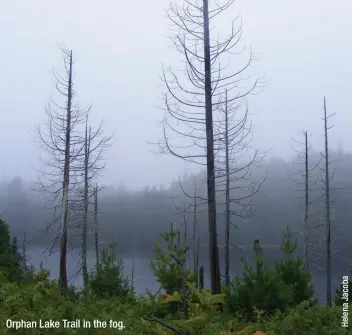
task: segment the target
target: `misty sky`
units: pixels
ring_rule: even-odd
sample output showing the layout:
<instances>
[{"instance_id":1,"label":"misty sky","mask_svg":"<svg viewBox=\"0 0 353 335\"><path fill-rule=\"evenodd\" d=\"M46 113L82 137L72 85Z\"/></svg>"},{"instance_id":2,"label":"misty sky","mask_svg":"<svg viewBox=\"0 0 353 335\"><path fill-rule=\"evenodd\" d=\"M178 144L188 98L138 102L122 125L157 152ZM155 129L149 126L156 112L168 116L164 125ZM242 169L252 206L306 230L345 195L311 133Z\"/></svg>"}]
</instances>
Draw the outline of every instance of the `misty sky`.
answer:
<instances>
[{"instance_id":1,"label":"misty sky","mask_svg":"<svg viewBox=\"0 0 353 335\"><path fill-rule=\"evenodd\" d=\"M176 158L156 156L153 152L155 148L147 143L158 140L162 135L158 124L164 116L156 107L164 90L159 79L162 64L178 66L181 56L171 48L164 12L168 5L167 0L153 0L117 1L97 0L25 1L1 1L0 22L0 36L2 48L0 71L1 133L1 166L0 177L7 178L19 175L26 179L35 179L39 155L38 146L34 141L33 126L44 121L44 110L54 89L53 67L61 68L61 54L57 43L64 43L74 52L77 101L81 107L92 105L92 120L97 123L103 118L107 134L114 132L116 141L107 154L108 166L100 180L105 183L118 184L123 181L126 186L134 188L150 184L165 184L177 177L179 172L192 169ZM242 43L257 53L256 71L267 78L268 83L263 92L251 99L251 112L254 125L254 144L261 149L271 149L271 155L290 156L290 140L305 126L312 134L313 147L320 149L323 143L321 115L324 95L327 99L328 113L336 112L333 122L335 126L330 133L331 146L336 149L340 144L344 150L351 151L352 71L352 53L351 1L313 0L237 0L224 16L220 30L225 31L232 18L241 14L243 25Z\"/></svg>"}]
</instances>

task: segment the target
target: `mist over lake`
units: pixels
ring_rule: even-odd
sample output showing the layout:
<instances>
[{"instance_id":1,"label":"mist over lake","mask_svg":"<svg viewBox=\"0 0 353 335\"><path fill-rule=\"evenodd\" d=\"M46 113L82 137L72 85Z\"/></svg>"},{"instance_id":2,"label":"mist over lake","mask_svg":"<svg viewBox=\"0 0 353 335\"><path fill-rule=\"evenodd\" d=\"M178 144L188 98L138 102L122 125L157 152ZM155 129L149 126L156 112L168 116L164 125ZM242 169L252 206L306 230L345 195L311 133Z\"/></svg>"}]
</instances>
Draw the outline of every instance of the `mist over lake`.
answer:
<instances>
[{"instance_id":1,"label":"mist over lake","mask_svg":"<svg viewBox=\"0 0 353 335\"><path fill-rule=\"evenodd\" d=\"M149 266L151 260L146 258L135 258L135 271L134 276L135 288L136 294L144 294L147 288L155 293L160 289L160 285L157 283L153 273ZM45 250L40 246L29 249L29 261L38 268L43 261L43 267L50 271L50 278L57 279L59 271L59 253L45 256L41 253ZM80 254L79 250L73 250L69 253L68 262L68 273L69 283L77 287L82 287L83 283L81 273L77 273L80 269ZM324 271L311 267L312 277L315 288L315 295L318 299L320 304L325 304L326 299L325 295L326 283L326 279ZM332 286L334 290L340 286L343 276L350 274L350 266L346 262L343 261L339 262L334 262L332 266ZM240 252L233 250L231 254L232 259L231 264L231 273L232 277L242 275L243 265L240 259ZM277 245L272 247L264 247L263 252L264 257L270 259L269 266L274 264L276 260L284 259L283 255ZM204 266L205 276L205 287L210 288L209 275L209 265L207 257L205 255L209 250L203 249L200 264ZM123 255L122 258L124 262L124 274L131 279L133 260L132 256ZM252 264L254 264L254 254L251 247L245 247L242 255ZM95 263L95 255L93 250L88 250L88 260L89 270ZM224 254L221 250L220 255L220 264L222 269L224 265ZM324 264L319 265L324 266Z\"/></svg>"},{"instance_id":2,"label":"mist over lake","mask_svg":"<svg viewBox=\"0 0 353 335\"><path fill-rule=\"evenodd\" d=\"M117 255L124 259L125 273L130 279L132 266L132 255L135 254L135 276L136 292L143 294L147 288L155 292L159 287L148 264L153 257L156 243L164 244L160 234L170 230L170 221L183 232L183 215L176 210L175 203L181 207L185 203L191 204L190 199L181 194L179 182L173 182L167 187L155 187L132 191L124 187L108 187L102 191L99 200L99 247L107 247L110 242L114 242ZM231 242L244 250L245 257L250 252L249 260L252 261L252 242L258 238L264 247L264 255L273 262L283 257L278 247L282 240L282 236L288 225L298 243L298 251L302 252L303 203L300 198L300 192L293 190L293 184L288 177L288 169L294 168L292 162L277 158L269 161L266 181L257 194L253 195L252 204L256 211L255 215L249 219L233 218L238 227L231 230ZM27 240L28 261L38 267L42 260L45 268L49 269L53 278L58 278L59 264L58 253L48 256L42 252L49 247L59 232L58 226L42 231L53 219L53 211L45 207L45 203L36 192L30 191L31 184L18 177L8 182L2 182L0 190L2 217L10 224L11 232L17 236L20 246L25 232ZM338 189L332 193L334 199L332 224L335 236L332 247L332 287L333 291L338 287L342 276L350 274L351 254L352 205L351 190L351 155L335 153L337 160L334 164L336 174L332 186ZM308 255L312 258L309 268L315 284L316 294L322 303L325 301L325 244L311 250ZM70 282L78 286L82 285L82 274L78 274L80 257L80 240L81 228L69 225L70 252L68 254L68 278L74 277ZM199 227L201 251L200 260L205 269L205 285L209 287L208 237L207 214L204 208L200 208L197 218ZM224 268L224 222L223 207L219 206L218 221L220 262L221 272ZM242 273L241 250L231 248L231 273L233 277ZM323 205L321 201L313 204L309 219L310 226L322 225ZM93 221L90 216L88 238L88 269L95 263ZM186 175L182 181L184 189L190 193L195 178L201 178L201 175ZM192 215L187 215L187 227L189 243L192 238ZM324 225L311 237L320 242ZM201 182L197 186L198 194L205 194L205 185ZM256 179L263 172L255 170L252 177ZM318 195L322 192L318 187ZM57 243L54 250L58 250Z\"/></svg>"}]
</instances>

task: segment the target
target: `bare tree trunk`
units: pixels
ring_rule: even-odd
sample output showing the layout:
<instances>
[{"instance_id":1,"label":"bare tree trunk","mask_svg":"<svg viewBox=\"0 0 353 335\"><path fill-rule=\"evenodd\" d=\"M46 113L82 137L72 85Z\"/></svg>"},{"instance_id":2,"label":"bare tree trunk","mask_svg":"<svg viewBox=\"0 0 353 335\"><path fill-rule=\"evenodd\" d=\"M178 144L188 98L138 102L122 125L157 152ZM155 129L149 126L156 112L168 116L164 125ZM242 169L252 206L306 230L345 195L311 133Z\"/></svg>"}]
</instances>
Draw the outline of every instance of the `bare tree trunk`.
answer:
<instances>
[{"instance_id":1,"label":"bare tree trunk","mask_svg":"<svg viewBox=\"0 0 353 335\"><path fill-rule=\"evenodd\" d=\"M98 187L96 184L94 195L94 218L95 236L95 243L96 261L97 266L99 263L99 249L98 230Z\"/></svg>"},{"instance_id":2,"label":"bare tree trunk","mask_svg":"<svg viewBox=\"0 0 353 335\"><path fill-rule=\"evenodd\" d=\"M174 247L174 251L176 251L176 246L174 244L174 226L172 221L170 224L171 239L170 244L172 250Z\"/></svg>"},{"instance_id":3,"label":"bare tree trunk","mask_svg":"<svg viewBox=\"0 0 353 335\"><path fill-rule=\"evenodd\" d=\"M309 200L309 178L308 157L308 140L307 131L304 132L305 140L305 198L304 219L304 241L303 245L304 267L304 271L308 271L308 238L309 234L308 229L308 222Z\"/></svg>"},{"instance_id":4,"label":"bare tree trunk","mask_svg":"<svg viewBox=\"0 0 353 335\"><path fill-rule=\"evenodd\" d=\"M216 145L218 140L217 134L213 120L217 118L216 114L224 102L223 93L226 88L232 89L239 86L238 75L247 69L252 59L252 54L243 68L236 72L222 71L227 69L219 64L222 55L231 54L241 35L241 28L235 29L233 20L231 32L226 40L211 41L210 34L210 21L228 9L232 4L233 0L228 1L222 5L214 1L214 8L210 9L208 0L198 1L186 0L180 4L172 3L167 13L175 29L171 38L175 47L185 58L185 86L180 83L184 82L178 79L178 75L170 69L163 69L163 81L168 89L164 96L165 114L163 122L163 138L159 145L161 153L167 153L191 163L206 165L207 175L207 199L204 199L208 207L208 215L209 253L211 292L215 294L221 293L221 282L218 247L216 197L216 171L215 152L219 151ZM260 82L257 78L249 89L235 93L227 103L239 101L253 92ZM187 141L191 141L190 145L180 147L180 143L173 145L173 141L180 135ZM181 119L192 131L177 130ZM171 126L170 120L176 122L176 127ZM168 131L173 132L173 136L168 136ZM188 153L184 152L184 148L188 148Z\"/></svg>"},{"instance_id":5,"label":"bare tree trunk","mask_svg":"<svg viewBox=\"0 0 353 335\"><path fill-rule=\"evenodd\" d=\"M87 257L87 231L88 209L88 177L89 153L90 149L89 146L90 134L88 134L88 120L86 119L85 137L85 141L84 170L84 206L82 234L82 270L84 287L87 287L88 283Z\"/></svg>"},{"instance_id":6,"label":"bare tree trunk","mask_svg":"<svg viewBox=\"0 0 353 335\"><path fill-rule=\"evenodd\" d=\"M225 147L226 181L226 191L225 195L226 199L225 227L225 275L226 285L229 286L230 282L230 224L230 187L229 164L229 158L228 135L228 112L227 93L226 89L225 116Z\"/></svg>"},{"instance_id":7,"label":"bare tree trunk","mask_svg":"<svg viewBox=\"0 0 353 335\"><path fill-rule=\"evenodd\" d=\"M182 274L182 286L183 294L182 292L183 300L183 315L185 320L188 320L188 305L187 296L186 280L185 276L186 268L186 252L184 255L183 269Z\"/></svg>"},{"instance_id":8,"label":"bare tree trunk","mask_svg":"<svg viewBox=\"0 0 353 335\"><path fill-rule=\"evenodd\" d=\"M196 213L197 209L196 200L196 181L195 183L194 194L193 213L193 270L195 273L198 269L197 262L197 220Z\"/></svg>"},{"instance_id":9,"label":"bare tree trunk","mask_svg":"<svg viewBox=\"0 0 353 335\"><path fill-rule=\"evenodd\" d=\"M216 209L216 203L215 176L214 153L213 123L212 106L212 96L211 73L210 48L209 16L208 0L203 0L203 11L204 33L204 61L205 83L206 131L207 157L207 179L208 201L209 248L210 273L211 287L212 294L221 294L221 286L219 262L217 234Z\"/></svg>"},{"instance_id":10,"label":"bare tree trunk","mask_svg":"<svg viewBox=\"0 0 353 335\"><path fill-rule=\"evenodd\" d=\"M59 284L60 291L63 292L67 291L68 286L67 279L67 237L68 215L68 201L70 165L70 152L71 130L71 122L72 100L72 64L73 66L72 57L72 51L70 51L69 58L69 77L67 91L66 125L65 148L64 170L63 183L62 210L61 225L61 234L60 257Z\"/></svg>"},{"instance_id":11,"label":"bare tree trunk","mask_svg":"<svg viewBox=\"0 0 353 335\"><path fill-rule=\"evenodd\" d=\"M180 264L180 262L178 259L177 266L179 269L179 274L178 283L179 293L181 293L183 284L182 279L183 281L183 264ZM176 255L180 254L179 253L180 247L181 246L180 239L180 231L178 228L177 233L177 238ZM178 302L178 318L180 321L180 316L181 302Z\"/></svg>"},{"instance_id":12,"label":"bare tree trunk","mask_svg":"<svg viewBox=\"0 0 353 335\"><path fill-rule=\"evenodd\" d=\"M200 266L199 271L199 290L203 290L204 288L204 267L202 266Z\"/></svg>"},{"instance_id":13,"label":"bare tree trunk","mask_svg":"<svg viewBox=\"0 0 353 335\"><path fill-rule=\"evenodd\" d=\"M26 271L27 269L27 242L26 231L24 234L22 246L22 263L23 271Z\"/></svg>"},{"instance_id":14,"label":"bare tree trunk","mask_svg":"<svg viewBox=\"0 0 353 335\"><path fill-rule=\"evenodd\" d=\"M134 282L135 266L135 246L133 251L132 266L131 281L131 290L133 293L134 289Z\"/></svg>"},{"instance_id":15,"label":"bare tree trunk","mask_svg":"<svg viewBox=\"0 0 353 335\"><path fill-rule=\"evenodd\" d=\"M310 257L316 253L309 248L314 246L311 239L316 234L311 231L314 227L309 226L309 217L310 207L313 203L318 202L319 199L315 193L318 189L316 185L318 181L317 168L323 170L319 166L321 159L314 163L311 162L311 166L309 166L309 143L308 138L309 136L307 130L303 130L302 133L305 141L294 141L294 142L305 148L298 150L293 147L292 148L297 154L297 163L304 166L303 169L296 171L290 171L293 176L289 175L289 178L301 188L297 189L293 189L301 194L304 192L304 201L303 224L301 232L303 239L303 244L302 249L303 253L303 270L307 272L309 271L309 261L312 262L312 259L309 259L309 252L311 250ZM302 201L303 196L301 195L295 198L298 198Z\"/></svg>"},{"instance_id":16,"label":"bare tree trunk","mask_svg":"<svg viewBox=\"0 0 353 335\"><path fill-rule=\"evenodd\" d=\"M184 205L183 221L184 229L184 247L188 246L187 245L187 227L186 212L186 206Z\"/></svg>"},{"instance_id":17,"label":"bare tree trunk","mask_svg":"<svg viewBox=\"0 0 353 335\"><path fill-rule=\"evenodd\" d=\"M326 275L327 297L327 305L330 306L332 305L331 288L331 228L330 205L330 184L329 169L328 135L327 119L326 104L326 100L324 96L324 123L325 145L325 201L326 223L326 227L327 231L326 242L327 251L326 258Z\"/></svg>"},{"instance_id":18,"label":"bare tree trunk","mask_svg":"<svg viewBox=\"0 0 353 335\"><path fill-rule=\"evenodd\" d=\"M81 178L84 170L85 140L80 126L84 126L88 114L88 110L83 111L75 107L74 100L75 94L73 80L73 60L72 51L63 46L61 49L64 60L65 75L63 76L54 71L54 76L56 80L56 89L59 94L65 97L65 107L51 100L48 107L45 111L48 119L46 126L48 131L44 133L40 126L37 127L37 136L42 148L49 156L42 161L44 168L41 172L43 177L39 179L39 191L49 193L52 197L54 203L61 195L61 201L59 206L61 207L60 218L56 218L48 228L48 229L59 221L61 230L59 236L60 245L59 278L58 282L59 290L64 294L68 287L67 278L67 245L68 241L69 203L70 201L70 209L75 210L73 207L74 203L78 203L82 211L82 200L78 202L75 195L75 190L79 196L80 189L75 188L81 184ZM70 215L70 220L74 220L77 215ZM106 145L106 139L101 140ZM100 156L98 154L96 160L99 160ZM56 239L51 248L53 249ZM55 204L54 208L59 207Z\"/></svg>"},{"instance_id":19,"label":"bare tree trunk","mask_svg":"<svg viewBox=\"0 0 353 335\"><path fill-rule=\"evenodd\" d=\"M222 71L227 69L219 64L222 55L231 54L241 35L241 29L235 29L233 20L231 32L226 40L210 41L210 21L228 9L232 4L233 0L228 1L222 5L214 0L214 8L210 9L208 0L198 1L186 0L180 4L172 3L167 13L175 29L171 38L175 47L185 58L185 86L180 83L184 82L178 79L178 75L170 69L163 69L163 79L168 92L164 95L165 115L163 122L163 140L158 144L162 153L167 153L189 162L207 166L207 197L206 201L208 208L209 255L211 290L213 294L221 293L221 282L218 245L216 205L216 172L215 153L219 150L216 146L217 138L213 122L223 102L222 94L226 88L232 89L239 86L239 81L236 77L248 67L251 62L252 56L242 69L236 72ZM260 81L256 79L251 88L235 94L228 102L240 100L255 90ZM170 121L177 122L176 127L179 127L180 120L191 128L191 132L179 131L171 125ZM187 141L191 141L190 145L180 147L180 144L173 145L173 139L181 135ZM168 136L168 130L177 136ZM184 152L184 148L188 148L188 153ZM213 101L213 95L217 98Z\"/></svg>"},{"instance_id":20,"label":"bare tree trunk","mask_svg":"<svg viewBox=\"0 0 353 335\"><path fill-rule=\"evenodd\" d=\"M199 267L200 249L200 229L201 228L197 227L197 233L196 250L196 262L197 280L197 286L199 289Z\"/></svg>"}]
</instances>

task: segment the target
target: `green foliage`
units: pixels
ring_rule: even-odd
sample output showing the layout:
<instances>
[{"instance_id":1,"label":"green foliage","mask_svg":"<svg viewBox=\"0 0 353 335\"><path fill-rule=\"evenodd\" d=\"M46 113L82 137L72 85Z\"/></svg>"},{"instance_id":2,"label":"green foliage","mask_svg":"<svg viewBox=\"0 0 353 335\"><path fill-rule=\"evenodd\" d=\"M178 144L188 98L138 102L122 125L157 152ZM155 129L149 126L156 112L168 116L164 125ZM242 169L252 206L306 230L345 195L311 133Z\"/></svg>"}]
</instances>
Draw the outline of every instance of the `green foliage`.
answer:
<instances>
[{"instance_id":1,"label":"green foliage","mask_svg":"<svg viewBox=\"0 0 353 335\"><path fill-rule=\"evenodd\" d=\"M89 289L93 292L100 297L127 297L131 291L128 278L123 274L123 260L119 258L117 260L114 249L114 245L110 245L108 249L101 250L100 261L95 266L92 270L89 277Z\"/></svg>"},{"instance_id":2,"label":"green foliage","mask_svg":"<svg viewBox=\"0 0 353 335\"><path fill-rule=\"evenodd\" d=\"M301 258L290 258L295 249L296 244L292 243L289 230L283 240L282 249L288 256L285 261L279 262L272 268L268 268L262 254L262 250L259 244L255 244L256 262L256 270L245 262L244 276L235 281L225 294L212 295L210 290L197 290L195 281L186 281L185 286L179 286L179 281L172 283L172 278L168 274L168 268L175 275L183 277L185 269L183 256L185 252L172 242L169 254L161 253L155 262L155 269L160 281L166 280L165 287L171 289L175 283L178 289L167 295L158 291L155 295L148 291L141 297L133 297L128 280L123 274L123 261L116 258L113 246L101 252L100 263L92 270L88 289L80 291L71 286L65 296L58 291L57 280L49 280L49 272L41 265L38 272L30 265L20 282L12 279L8 268L21 263L15 263L13 258L9 257L1 263L0 274L0 320L25 320L30 321L47 320L60 321L60 327L48 329L34 328L10 329L1 324L0 333L8 335L13 334L33 335L50 334L101 335L116 334L121 330L109 328L83 328L82 322L79 328L64 328L61 320L88 320L93 326L93 320L105 321L109 324L110 320L124 322L124 334L174 335L177 331L181 334L194 335L234 334L241 335L347 335L351 333L351 328L341 328L342 307L327 307L313 306L305 297L311 298L313 292L309 276L301 271ZM6 256L13 255L17 249L16 241L11 239L4 229L5 234L0 245ZM218 307L228 301L231 313L221 312ZM177 314L171 307L177 306L185 306L186 310L179 309ZM166 242L171 243L172 235L166 234ZM192 273L188 271L186 275L193 279ZM351 306L349 306L349 317L351 320Z\"/></svg>"},{"instance_id":3,"label":"green foliage","mask_svg":"<svg viewBox=\"0 0 353 335\"><path fill-rule=\"evenodd\" d=\"M311 278L311 273L303 271L302 267L303 261L301 257L288 258L297 250L298 245L296 241L292 241L292 235L288 227L287 230L283 237L281 249L288 257L285 261L277 262L276 265L276 271L277 275L285 284L289 288L291 293L290 297L289 306L295 306L302 302L302 301L309 300L313 302L314 290Z\"/></svg>"},{"instance_id":4,"label":"green foliage","mask_svg":"<svg viewBox=\"0 0 353 335\"><path fill-rule=\"evenodd\" d=\"M204 290L200 291L196 289L196 284L187 282L187 286L190 293L186 300L186 303L188 311L188 318L184 320L181 316L180 319L169 319L169 325L181 332L188 334L207 334L214 324L218 322L220 313L218 307L219 303L224 304L224 294L216 295L212 295L209 290ZM158 322L149 321L145 321L145 325L153 332L159 334L174 334L173 331L169 331ZM168 295L165 299L158 302L159 306L166 306L183 301L184 297L176 291L173 295Z\"/></svg>"},{"instance_id":5,"label":"green foliage","mask_svg":"<svg viewBox=\"0 0 353 335\"><path fill-rule=\"evenodd\" d=\"M220 314L215 307L209 309L209 298L206 291L198 294L208 297L202 301L206 302L203 307L194 314L192 312L189 320L157 319L144 321L145 327L150 331L149 334L172 335L176 333L168 328L164 325L170 326L183 334L194 335L208 335L221 334L230 335L233 333L239 335L250 335L250 334L263 335L347 335L351 333L351 326L347 328L341 327L341 322L342 310L337 307L331 308L319 306L311 306L310 301L303 301L298 306L288 309L284 314L278 311L272 315L268 315L262 310L254 308L252 312L254 321L250 322L238 313L233 317L229 314ZM173 297L170 301L164 303L167 304L178 297ZM223 297L219 297L218 301L222 301ZM158 321L162 321L165 325L160 324ZM217 299L213 301L216 303Z\"/></svg>"},{"instance_id":6,"label":"green foliage","mask_svg":"<svg viewBox=\"0 0 353 335\"><path fill-rule=\"evenodd\" d=\"M21 319L28 320L58 320L67 319L71 320L84 319L92 322L96 319L109 322L108 320L123 321L125 327L122 333L129 335L157 334L174 335L175 333L154 321L143 321L146 311L144 304L148 302L146 297L140 298L135 302L126 302L115 297L100 298L88 292L84 294L76 292L77 297L62 296L57 288L57 283L41 275L36 277L38 281L29 283L4 283L0 288L0 317L1 323L8 319L17 320ZM248 323L229 314L220 314L217 310L216 303L223 301L223 296L212 296L210 292L206 290L198 292L193 285L187 284L193 292L189 301L190 305L190 320L174 320L170 318L165 318L161 321L190 335L219 335L222 331L226 334L248 335L257 332L262 335L347 335L351 333L351 328L341 328L341 321L342 309L338 307L330 308L317 306L309 307L309 302L304 302L285 313L276 313L271 317L259 310L254 310L254 322ZM36 335L47 334L104 335L120 333L117 329L103 329L85 328L67 329L61 327L57 329L44 330L39 328L18 330L8 329L1 324L0 334L12 335L10 334ZM172 303L173 299L180 299L177 294L168 301L159 300L158 304L162 307Z\"/></svg>"},{"instance_id":7,"label":"green foliage","mask_svg":"<svg viewBox=\"0 0 353 335\"><path fill-rule=\"evenodd\" d=\"M108 320L121 321L125 324L124 334L130 335L141 334L148 334L144 332L142 322L136 322L140 316L136 303L126 302L116 297L110 297L100 298L95 294L89 292L81 293L70 289L71 293L64 297L59 291L57 287L57 281L47 279L47 270L39 270L35 276L34 280L29 283L12 283L8 281L0 286L0 318L1 322L0 329L0 334L21 334L25 335L54 334L63 335L68 334L85 335L96 334L105 335L118 333L118 329L94 329L92 325L91 329L83 328L82 324L82 320L88 320L93 324L93 320L97 320L109 322ZM23 328L18 330L5 328L3 322L8 319L15 320L27 320L31 321L46 320L60 321L64 319L71 320L81 320L81 328L65 329L61 323L60 328L42 329L38 328L30 329Z\"/></svg>"},{"instance_id":8,"label":"green foliage","mask_svg":"<svg viewBox=\"0 0 353 335\"><path fill-rule=\"evenodd\" d=\"M168 294L173 294L173 292L180 292L183 287L183 281L193 282L197 282L197 274L185 267L187 250L186 246L178 242L181 233L178 230L174 231L171 225L171 231L161 235L167 245L167 250L165 251L157 243L156 248L156 252L155 259L151 261L150 266L157 280L161 285L164 291Z\"/></svg>"},{"instance_id":9,"label":"green foliage","mask_svg":"<svg viewBox=\"0 0 353 335\"><path fill-rule=\"evenodd\" d=\"M243 329L236 333L238 335L245 335L252 334L256 331L269 335L342 335L347 335L351 333L351 327L345 328L341 327L341 322L342 310L338 307L333 308L318 306L319 305L311 307L311 303L308 301L303 301L297 306L289 310L285 313L278 312L271 316L247 325Z\"/></svg>"},{"instance_id":10,"label":"green foliage","mask_svg":"<svg viewBox=\"0 0 353 335\"><path fill-rule=\"evenodd\" d=\"M21 281L23 276L22 265L22 257L18 251L17 245L17 241L16 237L13 237L11 242L11 239L9 227L4 221L0 219L0 270L5 278L12 282L16 281L17 282Z\"/></svg>"},{"instance_id":11,"label":"green foliage","mask_svg":"<svg viewBox=\"0 0 353 335\"><path fill-rule=\"evenodd\" d=\"M298 248L298 244L296 240L294 242L292 239L292 234L288 226L287 225L286 231L283 235L282 239L282 243L280 247L280 248L285 255L288 256L292 255L297 249Z\"/></svg>"},{"instance_id":12,"label":"green foliage","mask_svg":"<svg viewBox=\"0 0 353 335\"><path fill-rule=\"evenodd\" d=\"M188 249L184 244L180 243L180 231L178 230L174 231L172 223L170 231L161 235L166 243L167 248L164 251L160 245L156 244L156 252L155 259L151 261L150 266L154 273L157 280L161 285L161 289L170 296L177 292L181 295L183 301L187 300L191 293L186 284L188 282L197 282L197 273L187 268L186 263ZM156 306L156 315L160 317L165 317L168 315L172 315L178 318L187 313L185 304L180 301L173 301L162 309Z\"/></svg>"},{"instance_id":13,"label":"green foliage","mask_svg":"<svg viewBox=\"0 0 353 335\"><path fill-rule=\"evenodd\" d=\"M281 249L287 256L285 260L277 262L275 266L270 269L267 265L267 261L263 257L261 248L259 244L255 244L256 262L256 270L243 259L244 271L243 276L237 277L230 287L226 291L227 299L229 310L233 312L237 311L247 315L249 319L254 320L253 309L255 307L268 313L274 313L278 310L284 312L287 308L292 307L305 300L312 300L314 292L310 273L307 273L302 270L302 261L301 257L289 258L297 247L296 243L292 241L291 233L288 229L283 238Z\"/></svg>"}]
</instances>

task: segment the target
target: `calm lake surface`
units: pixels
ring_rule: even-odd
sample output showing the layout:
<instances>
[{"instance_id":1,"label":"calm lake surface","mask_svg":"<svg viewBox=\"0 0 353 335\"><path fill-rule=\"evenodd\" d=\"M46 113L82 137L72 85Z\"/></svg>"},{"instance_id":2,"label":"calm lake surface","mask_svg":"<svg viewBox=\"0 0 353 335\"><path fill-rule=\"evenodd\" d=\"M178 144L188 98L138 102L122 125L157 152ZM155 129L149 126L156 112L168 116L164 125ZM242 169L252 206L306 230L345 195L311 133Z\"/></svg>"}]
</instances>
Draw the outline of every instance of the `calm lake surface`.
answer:
<instances>
[{"instance_id":1,"label":"calm lake surface","mask_svg":"<svg viewBox=\"0 0 353 335\"><path fill-rule=\"evenodd\" d=\"M143 294L147 288L153 292L159 290L159 285L156 281L154 275L149 267L150 259L140 257L135 259L135 276L134 280L136 293ZM48 255L43 253L45 249L43 246L35 246L28 249L28 262L38 268L41 262L46 269L50 270L51 278L58 278L59 270L59 253ZM69 251L68 258L68 273L69 283L78 286L82 286L82 275L78 274L79 268L79 251ZM350 271L349 264L342 261L338 262L332 261L332 292L340 285L343 275L350 275ZM248 259L251 264L253 257L252 247L244 248L243 255L238 251L231 252L232 262L231 269L233 270L231 274L234 277L242 274L243 266L240 260L241 255ZM316 295L320 303L324 304L326 300L325 295L325 275L323 271L312 267L311 270L315 287ZM283 258L282 254L277 247L268 248L264 247L263 252L265 257L273 260L270 264ZM131 256L122 256L124 263L124 269L125 275L131 278L133 260ZM209 266L207 257L201 256L200 265L204 265L205 275L205 287L210 287L208 271ZM95 263L95 254L93 250L89 250L87 255L89 270ZM223 254L220 250L220 261L221 269L223 269ZM207 255L207 248L202 253Z\"/></svg>"}]
</instances>

